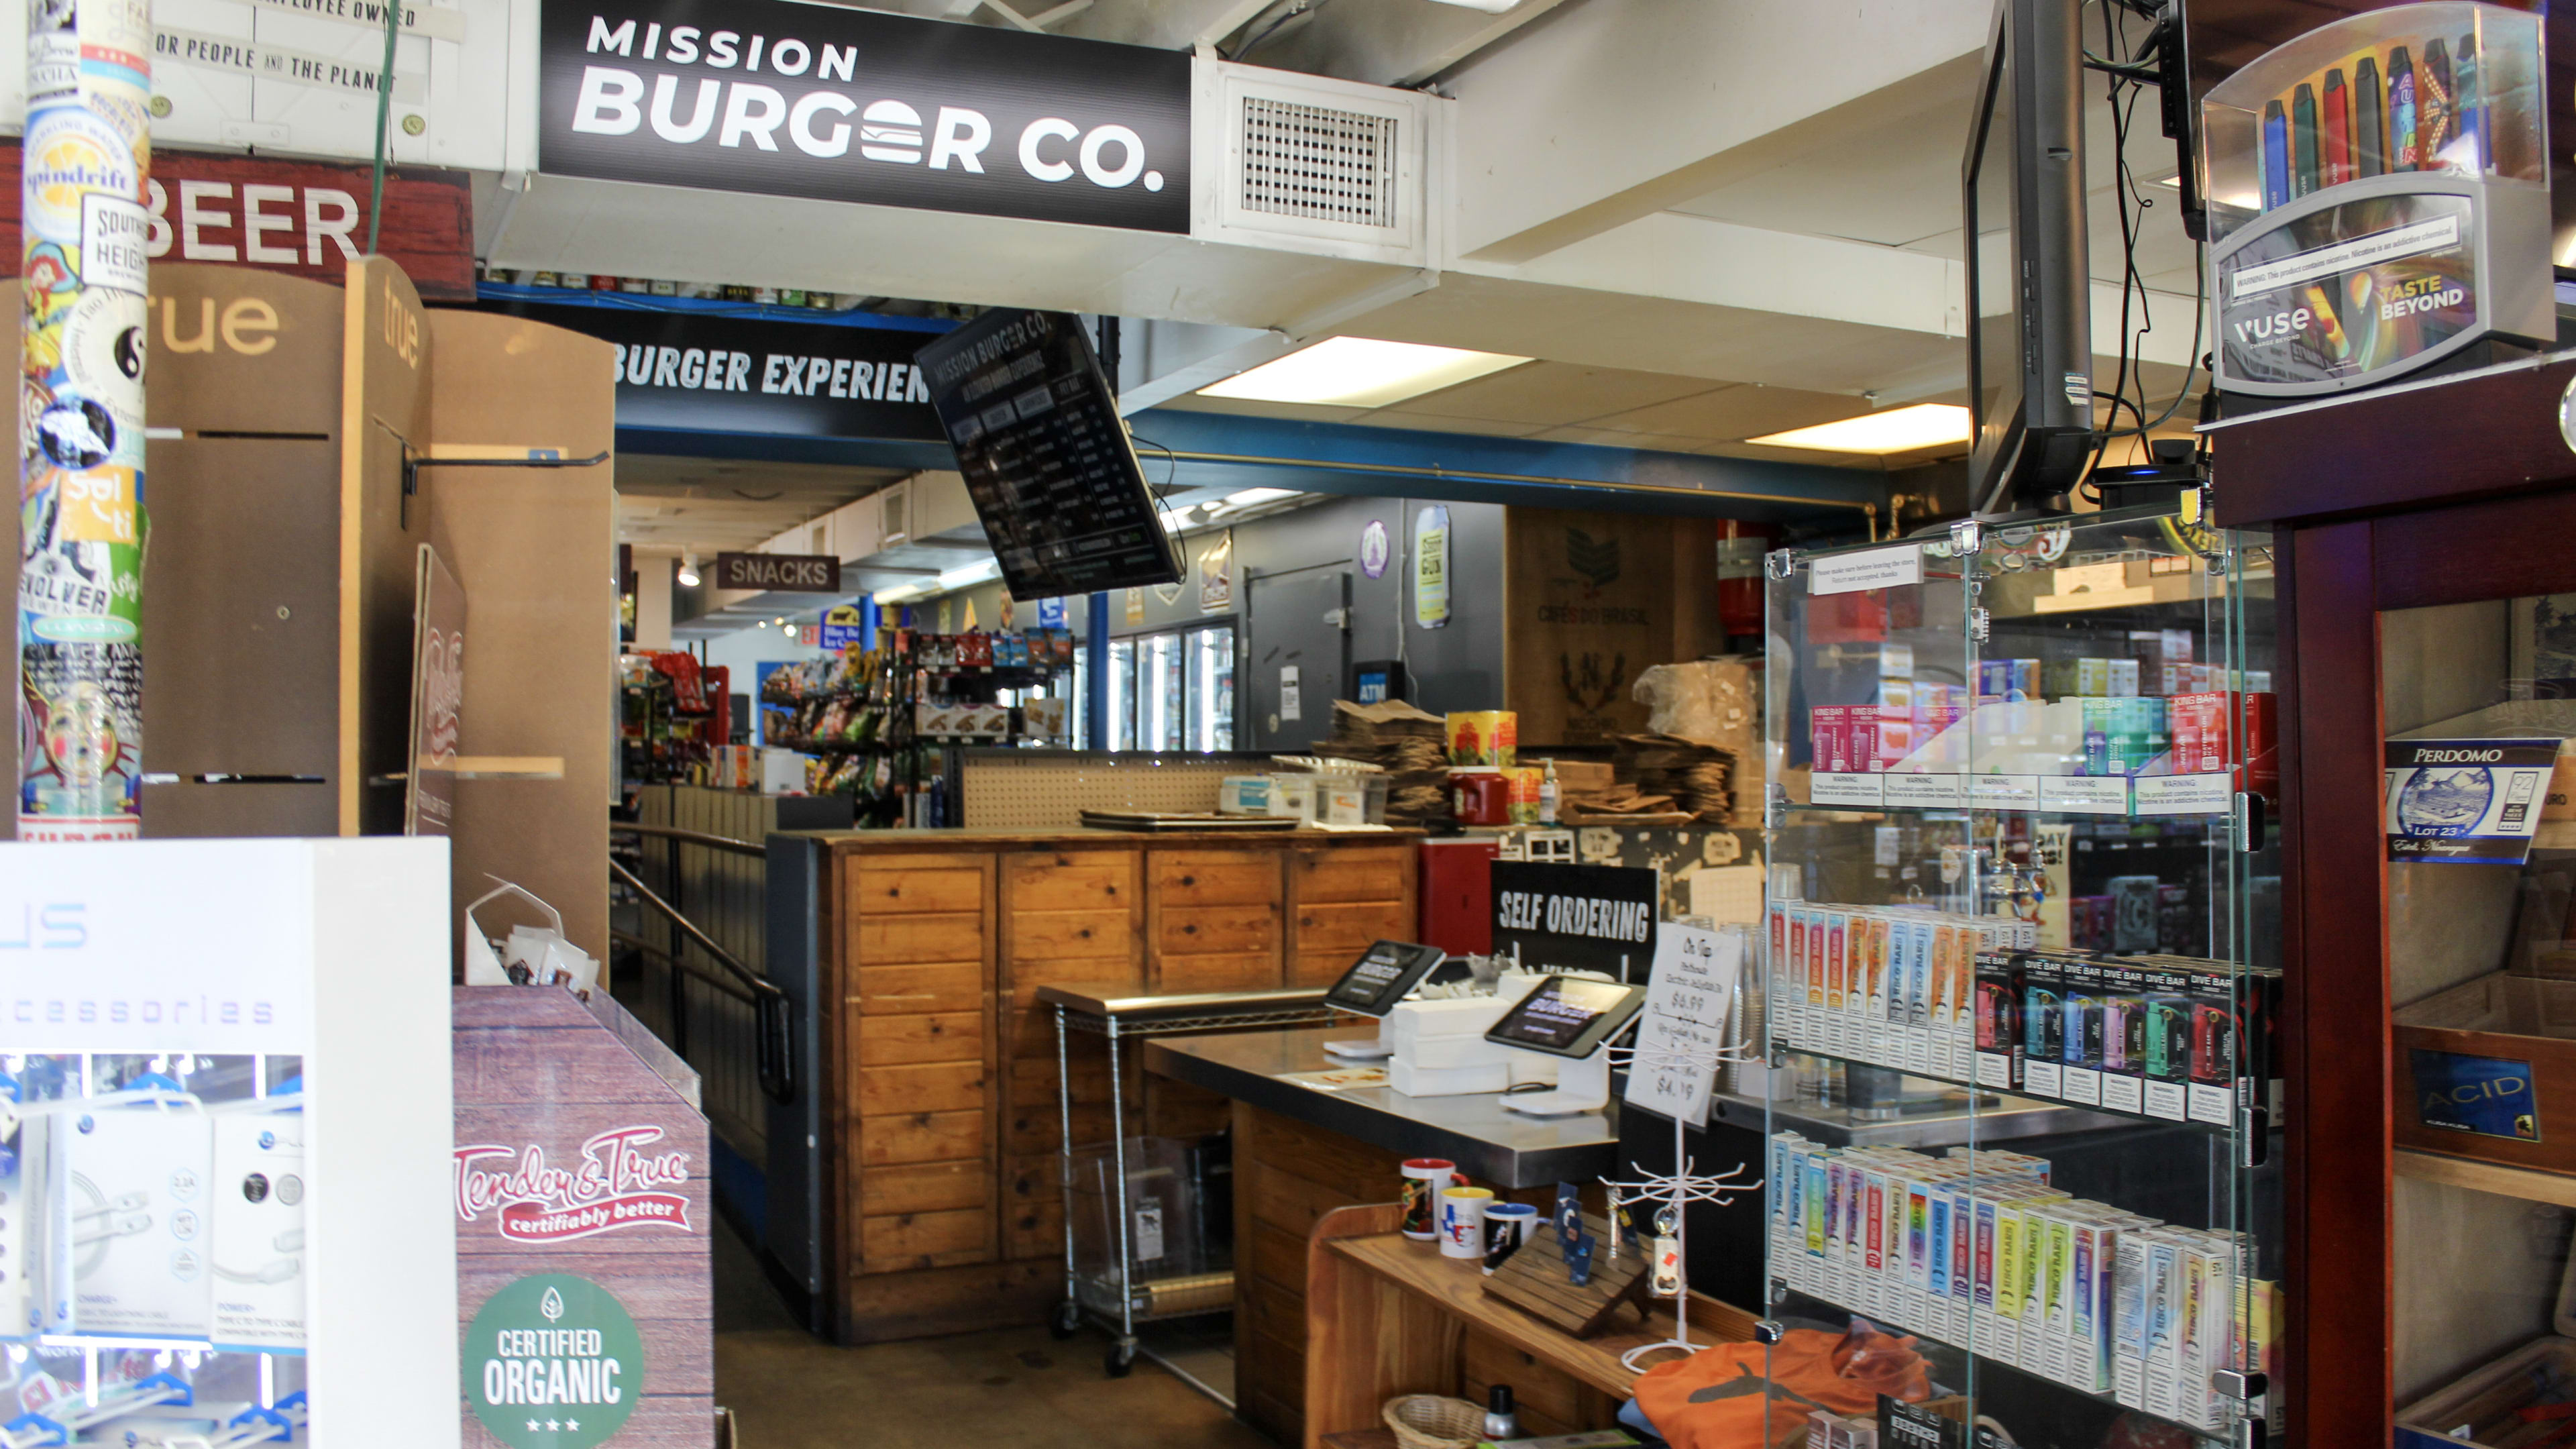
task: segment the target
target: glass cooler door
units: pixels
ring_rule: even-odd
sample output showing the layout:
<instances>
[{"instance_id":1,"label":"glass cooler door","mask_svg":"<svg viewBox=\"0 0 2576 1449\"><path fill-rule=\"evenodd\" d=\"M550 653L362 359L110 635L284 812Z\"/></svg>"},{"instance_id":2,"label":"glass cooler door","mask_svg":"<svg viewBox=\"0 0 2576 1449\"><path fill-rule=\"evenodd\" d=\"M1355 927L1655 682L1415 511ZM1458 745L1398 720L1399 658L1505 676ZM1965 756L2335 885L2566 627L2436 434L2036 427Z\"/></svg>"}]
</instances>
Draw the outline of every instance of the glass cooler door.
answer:
<instances>
[{"instance_id":1,"label":"glass cooler door","mask_svg":"<svg viewBox=\"0 0 2576 1449\"><path fill-rule=\"evenodd\" d=\"M2576 1064L2575 820L2566 743L2576 732L2576 594L2478 600L2379 613L2390 1067L2394 1083L2391 1203L2392 1388L2398 1443L2561 1443L2576 1372L2567 1272L2576 1181L2576 1121L2555 1117Z\"/></svg>"},{"instance_id":2,"label":"glass cooler door","mask_svg":"<svg viewBox=\"0 0 2576 1449\"><path fill-rule=\"evenodd\" d=\"M2277 961L2278 868L2253 823L2269 776L2270 566L2263 539L2204 528L2193 510L2132 510L2013 528L1964 526L1923 540L1771 557L1767 686L1769 942L1762 1034L1768 1040L1770 1444L1798 1443L1819 1409L1880 1428L1881 1443L1948 1442L1979 1421L2060 1449L2237 1441L2242 1420L2268 1410L2245 1378L2277 1342L2278 1231L2267 1020ZM1829 1363L1869 1363L1868 1383L1814 1381L1815 1350Z\"/></svg>"}]
</instances>

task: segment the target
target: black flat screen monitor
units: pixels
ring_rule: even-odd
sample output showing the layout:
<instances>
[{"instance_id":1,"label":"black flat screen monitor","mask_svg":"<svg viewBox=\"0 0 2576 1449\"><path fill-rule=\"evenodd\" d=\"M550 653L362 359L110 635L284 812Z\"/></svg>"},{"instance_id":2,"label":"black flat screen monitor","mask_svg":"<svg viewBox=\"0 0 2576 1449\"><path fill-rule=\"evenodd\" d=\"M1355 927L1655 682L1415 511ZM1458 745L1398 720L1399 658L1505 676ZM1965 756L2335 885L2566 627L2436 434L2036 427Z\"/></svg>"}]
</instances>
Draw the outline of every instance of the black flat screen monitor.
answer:
<instances>
[{"instance_id":1,"label":"black flat screen monitor","mask_svg":"<svg viewBox=\"0 0 2576 1449\"><path fill-rule=\"evenodd\" d=\"M1546 978L1484 1034L1489 1042L1580 1059L1589 1057L1639 1013L1646 996L1646 986L1553 975Z\"/></svg>"},{"instance_id":2,"label":"black flat screen monitor","mask_svg":"<svg viewBox=\"0 0 2576 1449\"><path fill-rule=\"evenodd\" d=\"M1076 316L1064 313L997 308L920 349L916 359L1012 598L1023 601L1182 581L1185 572L1176 540L1164 527L1105 374Z\"/></svg>"},{"instance_id":3,"label":"black flat screen monitor","mask_svg":"<svg viewBox=\"0 0 2576 1449\"><path fill-rule=\"evenodd\" d=\"M1439 946L1382 940L1374 943L1326 994L1327 1005L1367 1016L1384 1017L1448 957Z\"/></svg>"},{"instance_id":4,"label":"black flat screen monitor","mask_svg":"<svg viewBox=\"0 0 2576 1449\"><path fill-rule=\"evenodd\" d=\"M2071 0L1998 0L1962 169L1967 286L1970 402L1974 428L1970 495L1980 513L1999 513L2015 502L2045 505L2080 481L2094 443L2087 237L2084 209L2084 139L2079 6Z\"/></svg>"}]
</instances>

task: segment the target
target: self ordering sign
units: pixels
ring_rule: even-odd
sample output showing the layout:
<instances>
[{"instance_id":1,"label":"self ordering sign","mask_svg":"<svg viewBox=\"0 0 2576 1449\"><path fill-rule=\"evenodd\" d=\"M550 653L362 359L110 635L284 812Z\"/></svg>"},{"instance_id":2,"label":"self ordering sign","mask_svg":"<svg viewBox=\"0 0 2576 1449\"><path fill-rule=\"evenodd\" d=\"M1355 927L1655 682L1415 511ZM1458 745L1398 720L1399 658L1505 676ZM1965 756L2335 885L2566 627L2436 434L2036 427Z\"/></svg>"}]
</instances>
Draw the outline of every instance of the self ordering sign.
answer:
<instances>
[{"instance_id":1,"label":"self ordering sign","mask_svg":"<svg viewBox=\"0 0 2576 1449\"><path fill-rule=\"evenodd\" d=\"M539 163L546 173L1182 233L1190 229L1190 59L1189 54L781 0L632 0L604 6L550 4L542 8Z\"/></svg>"}]
</instances>

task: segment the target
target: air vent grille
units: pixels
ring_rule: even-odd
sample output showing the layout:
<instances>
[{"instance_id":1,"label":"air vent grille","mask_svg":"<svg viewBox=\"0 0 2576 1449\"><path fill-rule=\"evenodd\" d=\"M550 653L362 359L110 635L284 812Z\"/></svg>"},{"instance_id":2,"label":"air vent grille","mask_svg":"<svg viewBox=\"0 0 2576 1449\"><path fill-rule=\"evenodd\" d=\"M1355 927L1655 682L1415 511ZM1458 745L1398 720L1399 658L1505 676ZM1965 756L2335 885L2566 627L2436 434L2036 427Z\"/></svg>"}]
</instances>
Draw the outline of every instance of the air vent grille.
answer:
<instances>
[{"instance_id":1,"label":"air vent grille","mask_svg":"<svg viewBox=\"0 0 2576 1449\"><path fill-rule=\"evenodd\" d=\"M1397 118L1258 96L1243 97L1242 206L1245 211L1382 228L1396 228Z\"/></svg>"}]
</instances>

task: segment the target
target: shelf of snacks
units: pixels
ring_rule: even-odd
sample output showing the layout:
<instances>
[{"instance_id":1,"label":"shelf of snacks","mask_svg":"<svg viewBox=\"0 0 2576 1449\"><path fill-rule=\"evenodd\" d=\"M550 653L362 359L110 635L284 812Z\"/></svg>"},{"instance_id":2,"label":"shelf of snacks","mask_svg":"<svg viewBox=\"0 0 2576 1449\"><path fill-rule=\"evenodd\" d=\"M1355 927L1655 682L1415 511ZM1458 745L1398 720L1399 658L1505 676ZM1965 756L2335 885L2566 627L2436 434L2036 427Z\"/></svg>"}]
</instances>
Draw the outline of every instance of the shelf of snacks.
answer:
<instances>
[{"instance_id":1,"label":"shelf of snacks","mask_svg":"<svg viewBox=\"0 0 2576 1449\"><path fill-rule=\"evenodd\" d=\"M1784 550L1770 556L1766 709L1768 917L1760 1034L1777 1069L1767 1075L1770 1318L1891 1323L1921 1337L1934 1394L1956 1394L2019 1441L2091 1449L2141 1435L2230 1441L2271 1405L2228 1396L2220 1369L2260 1370L2278 1336L2277 867L2259 824L2274 781L2271 578L2267 539L2201 527L2189 509L2135 509L1837 550ZM1858 1101L1946 1085L1967 1104L1950 1139L1898 1146L1829 1146L1800 1136L1788 1085L1832 1066Z\"/></svg>"}]
</instances>

